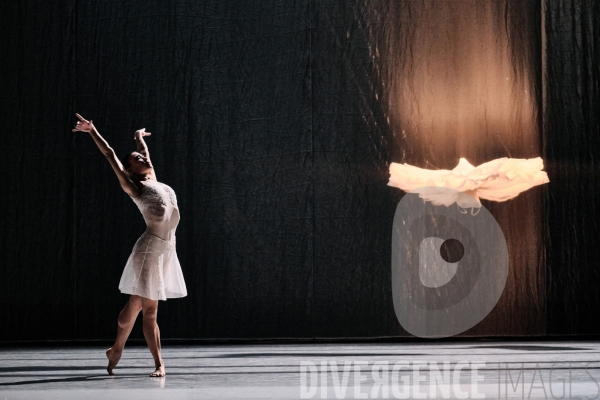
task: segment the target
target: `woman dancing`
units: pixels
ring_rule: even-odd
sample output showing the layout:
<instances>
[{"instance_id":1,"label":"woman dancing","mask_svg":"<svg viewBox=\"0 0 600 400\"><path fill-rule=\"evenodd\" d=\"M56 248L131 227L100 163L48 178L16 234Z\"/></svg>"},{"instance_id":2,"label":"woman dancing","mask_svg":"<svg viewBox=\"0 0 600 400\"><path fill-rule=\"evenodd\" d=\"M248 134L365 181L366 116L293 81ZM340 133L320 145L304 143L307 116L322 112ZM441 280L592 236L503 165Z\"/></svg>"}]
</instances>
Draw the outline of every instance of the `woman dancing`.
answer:
<instances>
[{"instance_id":1,"label":"woman dancing","mask_svg":"<svg viewBox=\"0 0 600 400\"><path fill-rule=\"evenodd\" d=\"M157 323L158 300L187 296L187 292L180 265L175 250L175 231L180 219L175 193L170 187L158 181L143 137L151 135L143 129L136 131L134 136L137 146L137 151L126 154L121 163L112 149L95 128L92 121L87 121L81 115L77 114L78 121L73 132L89 132L100 150L107 158L118 178L122 189L129 195L139 208L147 225L147 229L137 241L123 271L119 286L120 292L132 295L119 315L117 337L113 346L106 351L108 362L107 372L114 376L113 369L120 360L125 343L141 310L143 317L143 332L147 343L155 362L155 370L150 377L165 377L165 366L161 356L160 332Z\"/></svg>"}]
</instances>

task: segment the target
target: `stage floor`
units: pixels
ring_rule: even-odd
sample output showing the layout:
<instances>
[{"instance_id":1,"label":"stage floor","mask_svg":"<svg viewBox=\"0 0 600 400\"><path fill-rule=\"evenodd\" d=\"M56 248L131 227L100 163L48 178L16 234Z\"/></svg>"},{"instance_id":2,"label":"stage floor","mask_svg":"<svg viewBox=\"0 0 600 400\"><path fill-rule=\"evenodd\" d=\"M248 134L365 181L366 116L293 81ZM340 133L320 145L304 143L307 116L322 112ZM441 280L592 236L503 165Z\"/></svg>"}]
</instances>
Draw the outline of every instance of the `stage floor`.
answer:
<instances>
[{"instance_id":1,"label":"stage floor","mask_svg":"<svg viewBox=\"0 0 600 400\"><path fill-rule=\"evenodd\" d=\"M468 398L509 399L600 398L600 341L575 341L505 342L481 341L363 344L202 345L195 346L164 345L163 353L167 374L166 378L151 378L147 375L153 371L153 361L147 348L140 346L127 346L113 377L106 375L105 347L27 348L0 348L0 400L29 399L129 399L214 399L387 398L403 398Z\"/></svg>"}]
</instances>

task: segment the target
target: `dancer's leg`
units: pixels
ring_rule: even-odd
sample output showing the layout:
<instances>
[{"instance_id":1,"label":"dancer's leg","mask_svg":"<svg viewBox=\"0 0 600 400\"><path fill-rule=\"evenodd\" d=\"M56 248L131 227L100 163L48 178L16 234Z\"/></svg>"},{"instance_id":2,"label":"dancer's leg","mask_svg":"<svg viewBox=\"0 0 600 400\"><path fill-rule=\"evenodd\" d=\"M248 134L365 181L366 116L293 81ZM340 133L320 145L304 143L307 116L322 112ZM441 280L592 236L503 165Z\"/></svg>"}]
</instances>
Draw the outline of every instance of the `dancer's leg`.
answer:
<instances>
[{"instance_id":1,"label":"dancer's leg","mask_svg":"<svg viewBox=\"0 0 600 400\"><path fill-rule=\"evenodd\" d=\"M157 316L158 300L151 300L146 298L142 298L143 327L143 331L147 344L155 362L155 366L156 370L149 376L154 377L160 377L165 376L165 367L161 355L160 332L157 323Z\"/></svg>"},{"instance_id":2,"label":"dancer's leg","mask_svg":"<svg viewBox=\"0 0 600 400\"><path fill-rule=\"evenodd\" d=\"M105 352L109 362L107 369L109 375L115 375L112 371L119 361L121 357L126 341L131 332L138 314L142 309L142 298L136 295L132 295L127 303L119 315L118 322L117 338L114 345Z\"/></svg>"}]
</instances>

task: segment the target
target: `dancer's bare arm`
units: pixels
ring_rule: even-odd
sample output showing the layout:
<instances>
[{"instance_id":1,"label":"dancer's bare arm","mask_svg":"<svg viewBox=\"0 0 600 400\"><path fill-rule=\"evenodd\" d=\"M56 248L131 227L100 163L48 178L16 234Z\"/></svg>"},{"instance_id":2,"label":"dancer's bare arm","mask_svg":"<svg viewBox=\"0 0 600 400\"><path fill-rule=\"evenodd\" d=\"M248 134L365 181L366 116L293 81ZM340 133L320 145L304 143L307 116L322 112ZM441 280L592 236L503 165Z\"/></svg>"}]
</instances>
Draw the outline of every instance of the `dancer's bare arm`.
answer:
<instances>
[{"instance_id":1,"label":"dancer's bare arm","mask_svg":"<svg viewBox=\"0 0 600 400\"><path fill-rule=\"evenodd\" d=\"M141 195L141 191L140 190L131 179L128 172L123 167L115 152L101 136L94 126L92 121L86 121L80 114L75 114L80 121L77 122L76 128L71 131L76 132L80 131L89 133L100 150L106 157L117 176L121 185L122 189L132 197L137 197Z\"/></svg>"},{"instance_id":2,"label":"dancer's bare arm","mask_svg":"<svg viewBox=\"0 0 600 400\"><path fill-rule=\"evenodd\" d=\"M143 138L143 137L152 135L151 134L151 133L145 131L145 128L144 128L137 130L134 135L134 140L135 138L137 148L137 152L138 152L146 157L147 157L149 161L150 159L148 148Z\"/></svg>"},{"instance_id":3,"label":"dancer's bare arm","mask_svg":"<svg viewBox=\"0 0 600 400\"><path fill-rule=\"evenodd\" d=\"M143 137L152 135L151 133L145 131L145 127L136 131L134 135L134 138L136 142L136 151L145 156L150 163L151 163L149 152L148 148L143 138ZM150 173L154 180L157 180L154 168L153 167Z\"/></svg>"}]
</instances>

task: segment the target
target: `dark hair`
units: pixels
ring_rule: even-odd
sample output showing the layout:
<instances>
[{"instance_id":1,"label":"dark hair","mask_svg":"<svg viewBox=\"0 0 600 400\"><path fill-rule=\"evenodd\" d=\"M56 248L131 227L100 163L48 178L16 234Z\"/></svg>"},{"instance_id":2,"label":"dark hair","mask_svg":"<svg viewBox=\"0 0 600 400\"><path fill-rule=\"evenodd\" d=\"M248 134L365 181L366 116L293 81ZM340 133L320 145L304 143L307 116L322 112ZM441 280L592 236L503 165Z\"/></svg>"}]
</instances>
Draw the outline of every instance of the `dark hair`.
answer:
<instances>
[{"instance_id":1,"label":"dark hair","mask_svg":"<svg viewBox=\"0 0 600 400\"><path fill-rule=\"evenodd\" d=\"M132 154L136 152L134 151L128 153L121 159L124 170L127 170L130 166L131 165L129 159Z\"/></svg>"}]
</instances>

